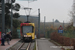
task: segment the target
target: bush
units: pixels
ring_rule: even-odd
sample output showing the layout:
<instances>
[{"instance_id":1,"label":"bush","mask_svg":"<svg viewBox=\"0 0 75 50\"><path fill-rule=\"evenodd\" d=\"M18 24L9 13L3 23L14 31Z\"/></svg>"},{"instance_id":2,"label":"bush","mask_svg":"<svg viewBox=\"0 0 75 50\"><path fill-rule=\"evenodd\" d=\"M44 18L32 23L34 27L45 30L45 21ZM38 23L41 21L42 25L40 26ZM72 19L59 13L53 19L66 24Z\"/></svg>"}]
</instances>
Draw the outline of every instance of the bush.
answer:
<instances>
[{"instance_id":1,"label":"bush","mask_svg":"<svg viewBox=\"0 0 75 50\"><path fill-rule=\"evenodd\" d=\"M57 42L58 43L62 44L64 46L74 46L74 50L75 50L75 39L74 38L70 39L72 38L62 36L56 32L54 32L50 34L51 41L52 40L53 40Z\"/></svg>"},{"instance_id":2,"label":"bush","mask_svg":"<svg viewBox=\"0 0 75 50\"><path fill-rule=\"evenodd\" d=\"M67 37L65 38L64 39L64 45L66 46L70 46L71 44L71 39Z\"/></svg>"}]
</instances>

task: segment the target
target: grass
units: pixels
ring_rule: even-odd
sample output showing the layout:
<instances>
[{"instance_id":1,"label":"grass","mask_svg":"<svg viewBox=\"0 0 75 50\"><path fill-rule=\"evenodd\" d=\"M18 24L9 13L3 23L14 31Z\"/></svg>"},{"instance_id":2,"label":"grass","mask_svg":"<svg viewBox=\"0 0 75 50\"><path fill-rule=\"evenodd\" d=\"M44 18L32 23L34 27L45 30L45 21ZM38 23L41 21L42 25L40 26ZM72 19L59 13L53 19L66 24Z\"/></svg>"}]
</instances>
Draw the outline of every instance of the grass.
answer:
<instances>
[{"instance_id":1,"label":"grass","mask_svg":"<svg viewBox=\"0 0 75 50\"><path fill-rule=\"evenodd\" d=\"M35 50L36 50L36 44L35 42L34 49Z\"/></svg>"}]
</instances>

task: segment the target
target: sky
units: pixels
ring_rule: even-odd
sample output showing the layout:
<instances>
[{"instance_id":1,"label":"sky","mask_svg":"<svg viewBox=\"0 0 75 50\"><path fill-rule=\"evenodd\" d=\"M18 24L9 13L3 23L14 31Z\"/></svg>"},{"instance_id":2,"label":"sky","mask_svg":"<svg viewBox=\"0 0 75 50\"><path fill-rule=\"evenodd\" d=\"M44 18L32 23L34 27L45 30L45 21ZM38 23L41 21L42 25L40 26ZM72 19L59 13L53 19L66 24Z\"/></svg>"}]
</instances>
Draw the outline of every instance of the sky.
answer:
<instances>
[{"instance_id":1,"label":"sky","mask_svg":"<svg viewBox=\"0 0 75 50\"><path fill-rule=\"evenodd\" d=\"M41 21L42 23L44 20L44 15L46 18L46 22L52 22L54 18L55 21L57 19L61 22L63 22L64 20L65 23L70 22L71 18L69 15L69 13L72 9L73 4L73 0L39 0L32 2L33 1L29 2L29 6L28 6L28 2L26 1L20 1L18 0L15 2L20 4L22 8L24 7L28 7L33 8L32 9L30 13L30 15L38 15L38 9L40 9L41 17L40 15ZM19 10L20 15L26 15L26 12L28 15L28 11L26 10L21 9L20 12Z\"/></svg>"}]
</instances>

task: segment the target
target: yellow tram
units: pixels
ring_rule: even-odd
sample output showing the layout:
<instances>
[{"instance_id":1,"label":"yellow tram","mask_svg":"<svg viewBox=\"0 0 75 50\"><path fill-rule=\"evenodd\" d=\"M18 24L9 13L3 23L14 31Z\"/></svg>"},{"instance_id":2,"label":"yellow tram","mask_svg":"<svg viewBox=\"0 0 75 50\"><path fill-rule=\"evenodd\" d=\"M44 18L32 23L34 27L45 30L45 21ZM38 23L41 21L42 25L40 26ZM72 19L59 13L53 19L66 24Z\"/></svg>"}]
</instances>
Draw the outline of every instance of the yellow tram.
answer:
<instances>
[{"instance_id":1,"label":"yellow tram","mask_svg":"<svg viewBox=\"0 0 75 50\"><path fill-rule=\"evenodd\" d=\"M24 41L35 41L35 24L33 23L21 23L20 28L21 35L21 39Z\"/></svg>"}]
</instances>

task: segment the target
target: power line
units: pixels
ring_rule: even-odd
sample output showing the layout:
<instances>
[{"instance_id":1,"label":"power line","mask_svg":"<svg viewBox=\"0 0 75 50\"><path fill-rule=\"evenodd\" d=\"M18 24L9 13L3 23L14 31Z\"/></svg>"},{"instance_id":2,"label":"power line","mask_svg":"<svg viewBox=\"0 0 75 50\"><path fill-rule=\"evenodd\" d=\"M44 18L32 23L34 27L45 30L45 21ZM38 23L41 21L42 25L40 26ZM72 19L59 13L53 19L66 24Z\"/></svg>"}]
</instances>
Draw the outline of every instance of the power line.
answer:
<instances>
[{"instance_id":1,"label":"power line","mask_svg":"<svg viewBox=\"0 0 75 50\"><path fill-rule=\"evenodd\" d=\"M37 10L36 10L31 13L31 14L35 13Z\"/></svg>"}]
</instances>

